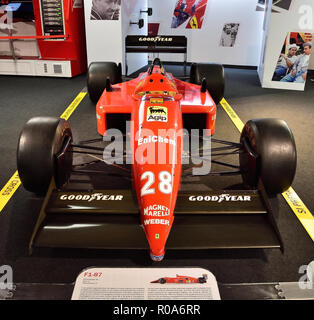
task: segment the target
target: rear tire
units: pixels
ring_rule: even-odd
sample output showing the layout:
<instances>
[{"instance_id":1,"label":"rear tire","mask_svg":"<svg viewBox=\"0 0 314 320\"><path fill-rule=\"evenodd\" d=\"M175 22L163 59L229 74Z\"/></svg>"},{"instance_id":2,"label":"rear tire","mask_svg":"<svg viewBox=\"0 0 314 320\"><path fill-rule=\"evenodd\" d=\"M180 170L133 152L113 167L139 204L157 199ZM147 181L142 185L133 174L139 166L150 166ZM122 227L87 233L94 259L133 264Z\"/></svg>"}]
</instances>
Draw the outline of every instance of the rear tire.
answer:
<instances>
[{"instance_id":1,"label":"rear tire","mask_svg":"<svg viewBox=\"0 0 314 320\"><path fill-rule=\"evenodd\" d=\"M58 158L57 157L64 148L65 144L72 141L72 133L68 122L63 119L48 117L36 117L29 120L25 125L21 132L18 143L17 152L17 166L20 179L25 189L29 191L41 194L46 192L48 188L52 178L54 178L57 187L61 187L68 179L71 173L73 156L70 150Z\"/></svg>"},{"instance_id":2,"label":"rear tire","mask_svg":"<svg viewBox=\"0 0 314 320\"><path fill-rule=\"evenodd\" d=\"M193 63L191 66L190 75L190 82L196 84L201 85L203 78L206 78L207 88L216 105L219 103L224 96L225 81L223 65L219 64Z\"/></svg>"},{"instance_id":3,"label":"rear tire","mask_svg":"<svg viewBox=\"0 0 314 320\"><path fill-rule=\"evenodd\" d=\"M244 151L239 155L240 167L244 184L251 188L256 188L259 179L261 179L268 194L273 195L283 192L288 189L291 185L295 176L297 160L297 155L294 137L286 122L282 120L269 118L271 119L254 119L247 122L242 131L240 140L244 145Z\"/></svg>"},{"instance_id":4,"label":"rear tire","mask_svg":"<svg viewBox=\"0 0 314 320\"><path fill-rule=\"evenodd\" d=\"M112 62L94 62L90 64L87 75L87 86L89 95L91 100L95 103L97 103L105 88L107 78L109 78L111 84L114 84L122 82L122 75L121 64L117 65L116 63Z\"/></svg>"}]
</instances>

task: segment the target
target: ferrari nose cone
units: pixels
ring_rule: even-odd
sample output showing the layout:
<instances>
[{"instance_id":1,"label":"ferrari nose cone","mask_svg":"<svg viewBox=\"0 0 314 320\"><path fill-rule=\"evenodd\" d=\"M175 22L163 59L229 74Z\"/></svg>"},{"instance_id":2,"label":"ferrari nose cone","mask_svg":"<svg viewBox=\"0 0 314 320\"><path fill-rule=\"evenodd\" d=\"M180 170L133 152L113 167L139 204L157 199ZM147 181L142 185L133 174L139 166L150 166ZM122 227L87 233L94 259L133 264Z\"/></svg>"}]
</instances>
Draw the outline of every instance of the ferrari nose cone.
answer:
<instances>
[{"instance_id":1,"label":"ferrari nose cone","mask_svg":"<svg viewBox=\"0 0 314 320\"><path fill-rule=\"evenodd\" d=\"M163 250L158 251L154 250L150 250L150 256L153 261L162 261L164 257L165 253L165 251Z\"/></svg>"}]
</instances>

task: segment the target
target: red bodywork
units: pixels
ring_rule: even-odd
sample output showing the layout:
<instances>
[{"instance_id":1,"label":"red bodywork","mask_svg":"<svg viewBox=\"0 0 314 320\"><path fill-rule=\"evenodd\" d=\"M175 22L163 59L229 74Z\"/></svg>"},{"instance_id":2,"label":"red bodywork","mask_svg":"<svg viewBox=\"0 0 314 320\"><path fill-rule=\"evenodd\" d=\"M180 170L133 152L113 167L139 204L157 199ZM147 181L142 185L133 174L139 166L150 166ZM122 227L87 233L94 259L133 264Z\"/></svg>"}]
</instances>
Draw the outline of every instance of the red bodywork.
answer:
<instances>
[{"instance_id":1,"label":"red bodywork","mask_svg":"<svg viewBox=\"0 0 314 320\"><path fill-rule=\"evenodd\" d=\"M131 114L131 122L130 140L132 159L132 171L133 185L136 191L141 216L141 220L150 248L151 258L156 261L162 260L165 252L165 246L174 218L173 212L176 204L177 194L180 187L181 169L181 157L183 145L182 133L183 131L182 114L203 114L206 118L206 127L213 135L215 127L216 106L208 92L201 92L200 86L175 79L172 74L166 73L162 67L154 66L151 72L141 73L136 79L113 85L111 91L105 90L97 104L97 125L99 134L106 135L108 114Z\"/></svg>"},{"instance_id":2,"label":"red bodywork","mask_svg":"<svg viewBox=\"0 0 314 320\"><path fill-rule=\"evenodd\" d=\"M206 278L203 277L199 278L192 277L188 276L182 276L178 275L175 277L164 277L154 281L151 281L151 283L162 283L160 284L169 283L204 283L206 282Z\"/></svg>"}]
</instances>

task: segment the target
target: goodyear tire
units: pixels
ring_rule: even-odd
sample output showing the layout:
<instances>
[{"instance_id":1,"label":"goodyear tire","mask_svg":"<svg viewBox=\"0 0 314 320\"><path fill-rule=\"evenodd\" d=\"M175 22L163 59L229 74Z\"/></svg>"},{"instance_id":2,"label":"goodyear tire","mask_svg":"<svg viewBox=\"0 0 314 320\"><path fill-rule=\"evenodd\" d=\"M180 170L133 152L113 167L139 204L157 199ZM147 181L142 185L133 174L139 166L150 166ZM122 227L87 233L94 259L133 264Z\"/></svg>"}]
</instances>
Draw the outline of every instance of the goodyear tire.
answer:
<instances>
[{"instance_id":1,"label":"goodyear tire","mask_svg":"<svg viewBox=\"0 0 314 320\"><path fill-rule=\"evenodd\" d=\"M116 63L112 62L94 62L90 64L87 75L87 82L88 92L91 100L95 103L97 103L105 88L107 78L109 78L111 84L114 84L122 82L121 76L122 78L121 64L117 65Z\"/></svg>"},{"instance_id":2,"label":"goodyear tire","mask_svg":"<svg viewBox=\"0 0 314 320\"><path fill-rule=\"evenodd\" d=\"M261 179L268 194L273 195L283 192L289 188L293 181L296 171L297 155L295 141L292 133L285 121L277 119L253 119L246 123L242 131L240 140L244 147L242 152L239 157L240 163L240 168L244 184L251 188L256 188L259 179Z\"/></svg>"},{"instance_id":3,"label":"goodyear tire","mask_svg":"<svg viewBox=\"0 0 314 320\"><path fill-rule=\"evenodd\" d=\"M163 278L162 278L159 280L160 284L165 284L166 282L167 281Z\"/></svg>"},{"instance_id":4,"label":"goodyear tire","mask_svg":"<svg viewBox=\"0 0 314 320\"><path fill-rule=\"evenodd\" d=\"M207 89L216 104L218 104L224 96L225 80L224 73L224 69L222 65L218 64L195 63L191 65L190 76L190 82L196 84L201 85L204 77L207 84Z\"/></svg>"},{"instance_id":5,"label":"goodyear tire","mask_svg":"<svg viewBox=\"0 0 314 320\"><path fill-rule=\"evenodd\" d=\"M21 132L18 143L17 152L17 165L19 176L23 185L26 190L40 194L46 192L53 177L57 187L61 187L68 179L70 175L72 167L72 161L73 157L70 149L65 149L72 140L72 133L68 122L60 118L44 117L36 117L29 120L25 125Z\"/></svg>"}]
</instances>

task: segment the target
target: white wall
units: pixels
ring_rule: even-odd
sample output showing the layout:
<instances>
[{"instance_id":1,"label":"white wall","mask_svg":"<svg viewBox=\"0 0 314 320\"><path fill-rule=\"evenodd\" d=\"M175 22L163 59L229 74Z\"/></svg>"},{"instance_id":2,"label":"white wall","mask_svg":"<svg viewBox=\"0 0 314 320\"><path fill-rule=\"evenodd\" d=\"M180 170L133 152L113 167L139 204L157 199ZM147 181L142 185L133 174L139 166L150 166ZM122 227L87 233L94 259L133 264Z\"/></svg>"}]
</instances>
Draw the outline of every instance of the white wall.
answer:
<instances>
[{"instance_id":1,"label":"white wall","mask_svg":"<svg viewBox=\"0 0 314 320\"><path fill-rule=\"evenodd\" d=\"M147 26L147 13L140 13L141 10L147 10L147 0L122 0L122 39L123 47L122 45L123 55L123 59L122 63L124 72L125 74L125 39L127 35L147 35L148 31ZM128 75L136 71L148 63L148 53L128 53L127 55ZM139 19L144 19L144 28L139 29L138 25L134 24L130 25L130 22L138 22Z\"/></svg>"},{"instance_id":2,"label":"white wall","mask_svg":"<svg viewBox=\"0 0 314 320\"><path fill-rule=\"evenodd\" d=\"M255 66L259 65L260 54L262 38L262 32L264 13L256 10L257 0L208 0L204 21L201 30L185 28L186 23L175 29L171 29L171 23L176 0L148 0L148 6L153 8L153 15L149 18L149 22L156 23L160 22L159 35L184 35L188 37L188 62L217 62L225 64ZM224 23L241 23L235 45L234 47L220 47L220 40ZM168 61L183 61L183 55L166 54L168 55L160 55L161 58Z\"/></svg>"},{"instance_id":3,"label":"white wall","mask_svg":"<svg viewBox=\"0 0 314 320\"><path fill-rule=\"evenodd\" d=\"M86 33L87 53L88 63L99 61L110 61L118 63L122 62L123 72L125 74L125 37L129 34L147 34L147 14L140 14L140 10L147 9L147 0L122 0L119 20L113 21L115 20L90 20L90 15L92 4L92 0L84 0L85 21ZM129 74L137 70L141 67L147 64L147 54L137 54L139 55L130 54L128 57L128 72ZM130 25L130 21L137 21L142 17L145 21L144 27L140 30L137 25Z\"/></svg>"},{"instance_id":4,"label":"white wall","mask_svg":"<svg viewBox=\"0 0 314 320\"><path fill-rule=\"evenodd\" d=\"M175 29L170 28L176 0L122 0L120 16L120 21L89 21L92 0L84 0L85 11L88 64L94 61L113 61L125 65L125 36L133 34L147 34L147 21L160 23L159 35L186 35L188 39L188 62L217 62L225 64L251 66L259 66L262 48L264 12L256 11L257 0L208 0L205 16L202 29L185 29L186 23ZM273 57L279 55L287 30L292 31L298 31L291 21L296 21L298 5L304 3L312 4L313 0L294 0L289 13L272 14L271 18L272 30L278 28L276 35L272 35L268 38L266 48L271 45L271 49L267 48L265 57L266 61L265 74L274 69L276 61ZM240 27L234 47L220 47L220 40L223 27L225 23L239 23ZM131 73L146 64L148 54L128 54L128 72ZM183 54L165 54L160 56L162 60L183 62ZM130 21L137 21L142 17L145 21L145 28L139 29L137 25L130 26ZM145 10L148 6L153 8L153 15L148 18L146 13L139 14L141 9ZM312 55L310 67L314 70L314 55ZM281 20L283 15L287 15L284 26Z\"/></svg>"},{"instance_id":5,"label":"white wall","mask_svg":"<svg viewBox=\"0 0 314 320\"><path fill-rule=\"evenodd\" d=\"M90 16L92 4L92 0L84 0L85 23L86 33L86 40L87 54L88 66L91 62L104 61L110 61L118 63L123 60L122 47L122 40L121 36L122 32L121 17L121 11L119 20L90 20Z\"/></svg>"}]
</instances>

